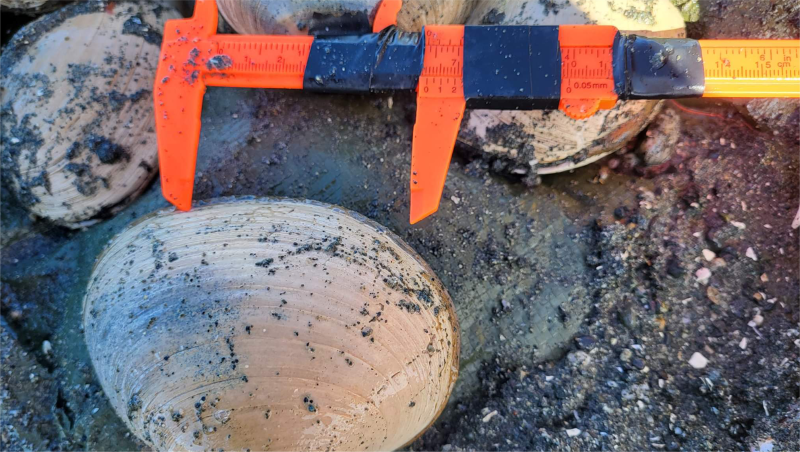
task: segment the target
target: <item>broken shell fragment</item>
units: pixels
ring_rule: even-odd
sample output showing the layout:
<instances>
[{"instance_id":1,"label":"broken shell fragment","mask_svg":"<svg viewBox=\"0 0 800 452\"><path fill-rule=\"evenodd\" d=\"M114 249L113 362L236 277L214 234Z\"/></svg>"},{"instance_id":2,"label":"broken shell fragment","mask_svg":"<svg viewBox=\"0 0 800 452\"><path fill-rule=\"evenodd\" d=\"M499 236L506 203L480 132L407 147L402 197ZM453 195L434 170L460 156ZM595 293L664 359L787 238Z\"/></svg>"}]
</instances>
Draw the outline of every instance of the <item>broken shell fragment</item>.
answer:
<instances>
[{"instance_id":1,"label":"broken shell fragment","mask_svg":"<svg viewBox=\"0 0 800 452\"><path fill-rule=\"evenodd\" d=\"M591 163L619 149L642 130L659 112L661 104L656 100L619 101L612 110L601 110L587 120L573 120L560 111L521 111L467 110L459 136L459 141L474 149L529 167L529 176L562 172ZM623 32L655 37L681 37L685 35L685 25L678 9L668 0L634 0L559 2L515 0L500 0L478 3L466 23L473 25L557 25L582 24L613 25ZM561 77L560 73L551 75L554 82Z\"/></svg>"},{"instance_id":2,"label":"broken shell fragment","mask_svg":"<svg viewBox=\"0 0 800 452\"><path fill-rule=\"evenodd\" d=\"M361 14L372 23L381 0L331 0L327 1L291 0L218 0L217 4L221 14L234 30L242 34L306 34L315 13L324 15L343 16L348 13ZM471 0L405 0L397 16L397 27L404 31L420 31L425 24L463 24L469 14L473 4Z\"/></svg>"},{"instance_id":3,"label":"broken shell fragment","mask_svg":"<svg viewBox=\"0 0 800 452\"><path fill-rule=\"evenodd\" d=\"M79 227L89 224L95 217L113 212L134 199L156 174L157 152L151 92L164 21L179 16L174 10L153 4L81 2L67 6L40 18L20 30L3 51L0 61L2 68L2 89L0 96L2 111L2 168L11 188L24 206L36 215L69 227Z\"/></svg>"},{"instance_id":4,"label":"broken shell fragment","mask_svg":"<svg viewBox=\"0 0 800 452\"><path fill-rule=\"evenodd\" d=\"M421 258L392 233L356 214L322 203L271 199L242 199L195 206L189 213L166 210L141 220L115 238L98 260L85 297L83 316L86 340L96 373L116 412L139 438L159 450L324 450L394 450L413 440L434 421L445 405L458 373L459 336L452 302L444 288Z\"/></svg>"}]
</instances>

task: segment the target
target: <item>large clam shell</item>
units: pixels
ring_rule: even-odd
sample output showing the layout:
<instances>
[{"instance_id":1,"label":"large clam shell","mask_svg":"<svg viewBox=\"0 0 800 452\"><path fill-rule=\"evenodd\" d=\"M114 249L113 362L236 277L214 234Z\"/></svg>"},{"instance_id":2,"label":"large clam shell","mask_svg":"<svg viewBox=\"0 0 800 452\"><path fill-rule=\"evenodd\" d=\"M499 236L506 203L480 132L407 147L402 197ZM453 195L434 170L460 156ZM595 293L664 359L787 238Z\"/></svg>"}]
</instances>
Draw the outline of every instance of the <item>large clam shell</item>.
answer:
<instances>
[{"instance_id":1,"label":"large clam shell","mask_svg":"<svg viewBox=\"0 0 800 452\"><path fill-rule=\"evenodd\" d=\"M613 110L602 110L587 120L573 120L560 111L517 111L471 110L466 112L458 140L471 147L487 153L504 157L535 167L540 174L560 172L587 164L621 148L625 143L641 131L658 112L660 104L656 101L628 101L618 103ZM669 0L551 1L494 0L479 2L468 19L467 24L540 25L587 24L614 25L623 32L662 37L678 37L684 35L684 23L679 10Z\"/></svg>"},{"instance_id":2,"label":"large clam shell","mask_svg":"<svg viewBox=\"0 0 800 452\"><path fill-rule=\"evenodd\" d=\"M0 0L0 6L7 8L12 11L20 13L34 13L41 12L44 10L52 8L54 1L50 0Z\"/></svg>"},{"instance_id":3,"label":"large clam shell","mask_svg":"<svg viewBox=\"0 0 800 452\"><path fill-rule=\"evenodd\" d=\"M96 264L84 302L85 337L97 375L115 410L137 436L160 450L184 449L195 450L391 450L410 442L434 420L445 405L457 375L459 339L454 311L449 295L418 255L391 233L359 215L322 203L267 199L247 199L194 207L190 212L165 211L141 220L114 239Z\"/></svg>"},{"instance_id":4,"label":"large clam shell","mask_svg":"<svg viewBox=\"0 0 800 452\"><path fill-rule=\"evenodd\" d=\"M338 15L346 13L364 13L371 21L381 0L217 0L220 12L233 29L242 34L306 34L314 13ZM425 24L462 24L469 14L474 2L470 0L405 0L397 18L397 26L404 31L420 31Z\"/></svg>"},{"instance_id":5,"label":"large clam shell","mask_svg":"<svg viewBox=\"0 0 800 452\"><path fill-rule=\"evenodd\" d=\"M2 109L2 161L4 174L23 205L36 215L70 227L80 227L95 217L115 210L135 198L155 175L157 164L157 152L151 91L160 48L161 32L166 19L179 17L175 11L155 4L80 2L46 15L20 30L1 54L2 90L0 94Z\"/></svg>"}]
</instances>

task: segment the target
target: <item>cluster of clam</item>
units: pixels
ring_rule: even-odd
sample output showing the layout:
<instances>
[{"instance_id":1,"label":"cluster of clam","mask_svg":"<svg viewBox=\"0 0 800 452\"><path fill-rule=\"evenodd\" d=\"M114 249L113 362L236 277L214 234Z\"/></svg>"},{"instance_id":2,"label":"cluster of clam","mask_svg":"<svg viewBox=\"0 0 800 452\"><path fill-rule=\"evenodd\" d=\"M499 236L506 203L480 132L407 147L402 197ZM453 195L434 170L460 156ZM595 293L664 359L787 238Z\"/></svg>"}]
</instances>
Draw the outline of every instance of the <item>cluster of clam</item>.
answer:
<instances>
[{"instance_id":1,"label":"cluster of clam","mask_svg":"<svg viewBox=\"0 0 800 452\"><path fill-rule=\"evenodd\" d=\"M154 177L157 162L151 92L164 21L180 16L173 8L159 4L121 3L77 3L62 8L24 27L8 45L2 56L2 165L7 181L24 206L37 216L71 228L81 228L124 207L138 195ZM489 154L499 155L516 163L518 173L545 174L568 170L596 160L616 150L641 131L660 109L657 101L629 101L584 121L574 121L558 111L468 111L459 138L462 143ZM622 30L660 36L679 36L685 31L680 13L669 1L619 0L612 2L530 2L515 0L484 2L436 0L407 0L398 14L398 27L415 31L430 23L507 24L549 25L582 23L613 24ZM305 33L314 13L338 14L358 11L373 16L379 0L218 0L221 15L239 33ZM3 0L5 7L38 9L54 7L44 0Z\"/></svg>"},{"instance_id":2,"label":"cluster of clam","mask_svg":"<svg viewBox=\"0 0 800 452\"><path fill-rule=\"evenodd\" d=\"M115 410L139 438L155 449L356 450L396 449L416 439L442 412L458 373L459 334L451 299L427 265L400 239L357 214L314 202L234 199L212 202L181 214L166 210L141 219L114 239L97 262L85 297L83 318L87 345L98 377ZM181 16L166 4L85 2L67 5L34 21L17 33L2 53L2 167L6 184L32 214L70 228L82 228L126 206L149 185L158 167L151 93L164 21ZM466 115L459 140L474 148L511 159L534 174L558 172L586 164L616 150L645 127L658 110L657 101L624 102L581 123L558 112L472 111ZM680 12L667 0L616 0L609 2L528 1L406 0L398 16L398 27L417 32L426 24L614 24L622 30L676 37L684 32ZM219 12L238 33L306 33L313 13L361 12L373 17L379 0L218 0ZM5 7L48 9L47 0L2 0Z\"/></svg>"}]
</instances>

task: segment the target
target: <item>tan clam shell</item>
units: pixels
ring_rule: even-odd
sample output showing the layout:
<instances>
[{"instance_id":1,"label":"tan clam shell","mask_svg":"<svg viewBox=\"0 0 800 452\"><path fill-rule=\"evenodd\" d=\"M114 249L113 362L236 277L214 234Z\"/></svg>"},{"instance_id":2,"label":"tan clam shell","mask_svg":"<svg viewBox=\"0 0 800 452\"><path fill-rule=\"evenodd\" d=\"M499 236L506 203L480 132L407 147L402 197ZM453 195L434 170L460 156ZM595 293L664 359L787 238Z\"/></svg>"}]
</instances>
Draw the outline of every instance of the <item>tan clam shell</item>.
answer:
<instances>
[{"instance_id":1,"label":"tan clam shell","mask_svg":"<svg viewBox=\"0 0 800 452\"><path fill-rule=\"evenodd\" d=\"M599 112L587 120L573 120L560 111L515 111L467 110L458 139L469 146L487 153L505 157L536 166L540 175L564 171L590 163L620 148L643 129L661 108L657 101L628 101L618 103L614 109ZM479 2L468 19L467 24L542 25L585 24L614 25L622 31L651 36L674 37L684 36L684 22L678 9L668 0L554 1L542 2L521 0L494 0Z\"/></svg>"},{"instance_id":2,"label":"tan clam shell","mask_svg":"<svg viewBox=\"0 0 800 452\"><path fill-rule=\"evenodd\" d=\"M459 339L453 305L446 291L420 257L396 236L369 220L339 208L315 202L271 199L241 199L194 207L190 212L163 211L139 221L114 239L97 262L85 298L83 315L86 341L96 373L115 410L137 436L159 450L378 450L393 450L413 440L439 415L447 400L458 373Z\"/></svg>"},{"instance_id":3,"label":"tan clam shell","mask_svg":"<svg viewBox=\"0 0 800 452\"><path fill-rule=\"evenodd\" d=\"M160 34L166 20L180 16L172 9L141 3L116 3L106 9L102 3L85 2L70 5L44 16L20 30L4 50L1 61L3 78L0 99L2 106L3 168L22 204L36 215L70 227L80 227L98 215L113 211L135 198L156 174L157 152L151 91L160 48Z\"/></svg>"},{"instance_id":4,"label":"tan clam shell","mask_svg":"<svg viewBox=\"0 0 800 452\"><path fill-rule=\"evenodd\" d=\"M305 34L314 12L324 14L342 14L348 12L362 12L368 16L371 23L380 0L217 0L219 11L234 30L242 34ZM405 0L397 18L398 27L405 31L420 31L425 24L459 24L464 23L473 5L472 0Z\"/></svg>"},{"instance_id":5,"label":"tan clam shell","mask_svg":"<svg viewBox=\"0 0 800 452\"><path fill-rule=\"evenodd\" d=\"M0 0L0 6L19 12L34 12L41 11L45 6L50 7L49 3L54 3L50 0Z\"/></svg>"}]
</instances>

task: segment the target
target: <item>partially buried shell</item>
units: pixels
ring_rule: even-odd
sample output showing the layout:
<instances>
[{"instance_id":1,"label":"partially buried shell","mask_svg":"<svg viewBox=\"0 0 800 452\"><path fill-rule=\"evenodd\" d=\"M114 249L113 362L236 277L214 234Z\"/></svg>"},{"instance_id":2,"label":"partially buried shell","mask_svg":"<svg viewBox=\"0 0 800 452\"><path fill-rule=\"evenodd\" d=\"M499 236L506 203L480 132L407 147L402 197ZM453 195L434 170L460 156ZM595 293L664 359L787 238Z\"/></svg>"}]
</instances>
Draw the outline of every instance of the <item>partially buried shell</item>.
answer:
<instances>
[{"instance_id":1,"label":"partially buried shell","mask_svg":"<svg viewBox=\"0 0 800 452\"><path fill-rule=\"evenodd\" d=\"M311 202L263 199L220 202L194 208L189 212L165 211L141 220L114 239L96 264L85 299L83 316L86 340L97 375L116 412L137 436L159 450L185 449L198 450L391 450L405 445L430 425L444 406L457 376L459 339L451 300L428 266L397 237L367 219L332 206Z\"/></svg>"},{"instance_id":2,"label":"partially buried shell","mask_svg":"<svg viewBox=\"0 0 800 452\"><path fill-rule=\"evenodd\" d=\"M233 29L242 34L306 34L314 13L338 16L348 13L363 13L372 24L380 0L217 0L220 12ZM473 5L473 0L405 0L397 17L398 28L405 31L420 31L425 24L459 24L464 23Z\"/></svg>"},{"instance_id":3,"label":"partially buried shell","mask_svg":"<svg viewBox=\"0 0 800 452\"><path fill-rule=\"evenodd\" d=\"M613 110L601 110L588 120L573 120L560 111L507 111L469 110L465 115L459 140L471 147L492 155L508 158L518 166L517 171L545 174L563 171L587 164L621 148L626 142L639 133L658 112L661 105L656 101L628 101L618 103ZM680 37L685 35L684 24L680 12L669 0L633 0L591 1L557 0L547 1L493 0L479 2L466 23L477 25L497 24L508 25L549 25L582 24L614 25L623 32L656 37Z\"/></svg>"},{"instance_id":4,"label":"partially buried shell","mask_svg":"<svg viewBox=\"0 0 800 452\"><path fill-rule=\"evenodd\" d=\"M51 0L0 0L0 6L8 9L16 13L34 14L56 8L58 2Z\"/></svg>"},{"instance_id":5,"label":"partially buried shell","mask_svg":"<svg viewBox=\"0 0 800 452\"><path fill-rule=\"evenodd\" d=\"M67 6L43 17L21 29L4 50L0 62L2 74L2 163L3 175L24 206L36 215L70 227L81 227L98 215L109 213L131 201L156 174L157 153L151 92L164 21L178 16L174 10L153 4L82 2Z\"/></svg>"}]
</instances>

